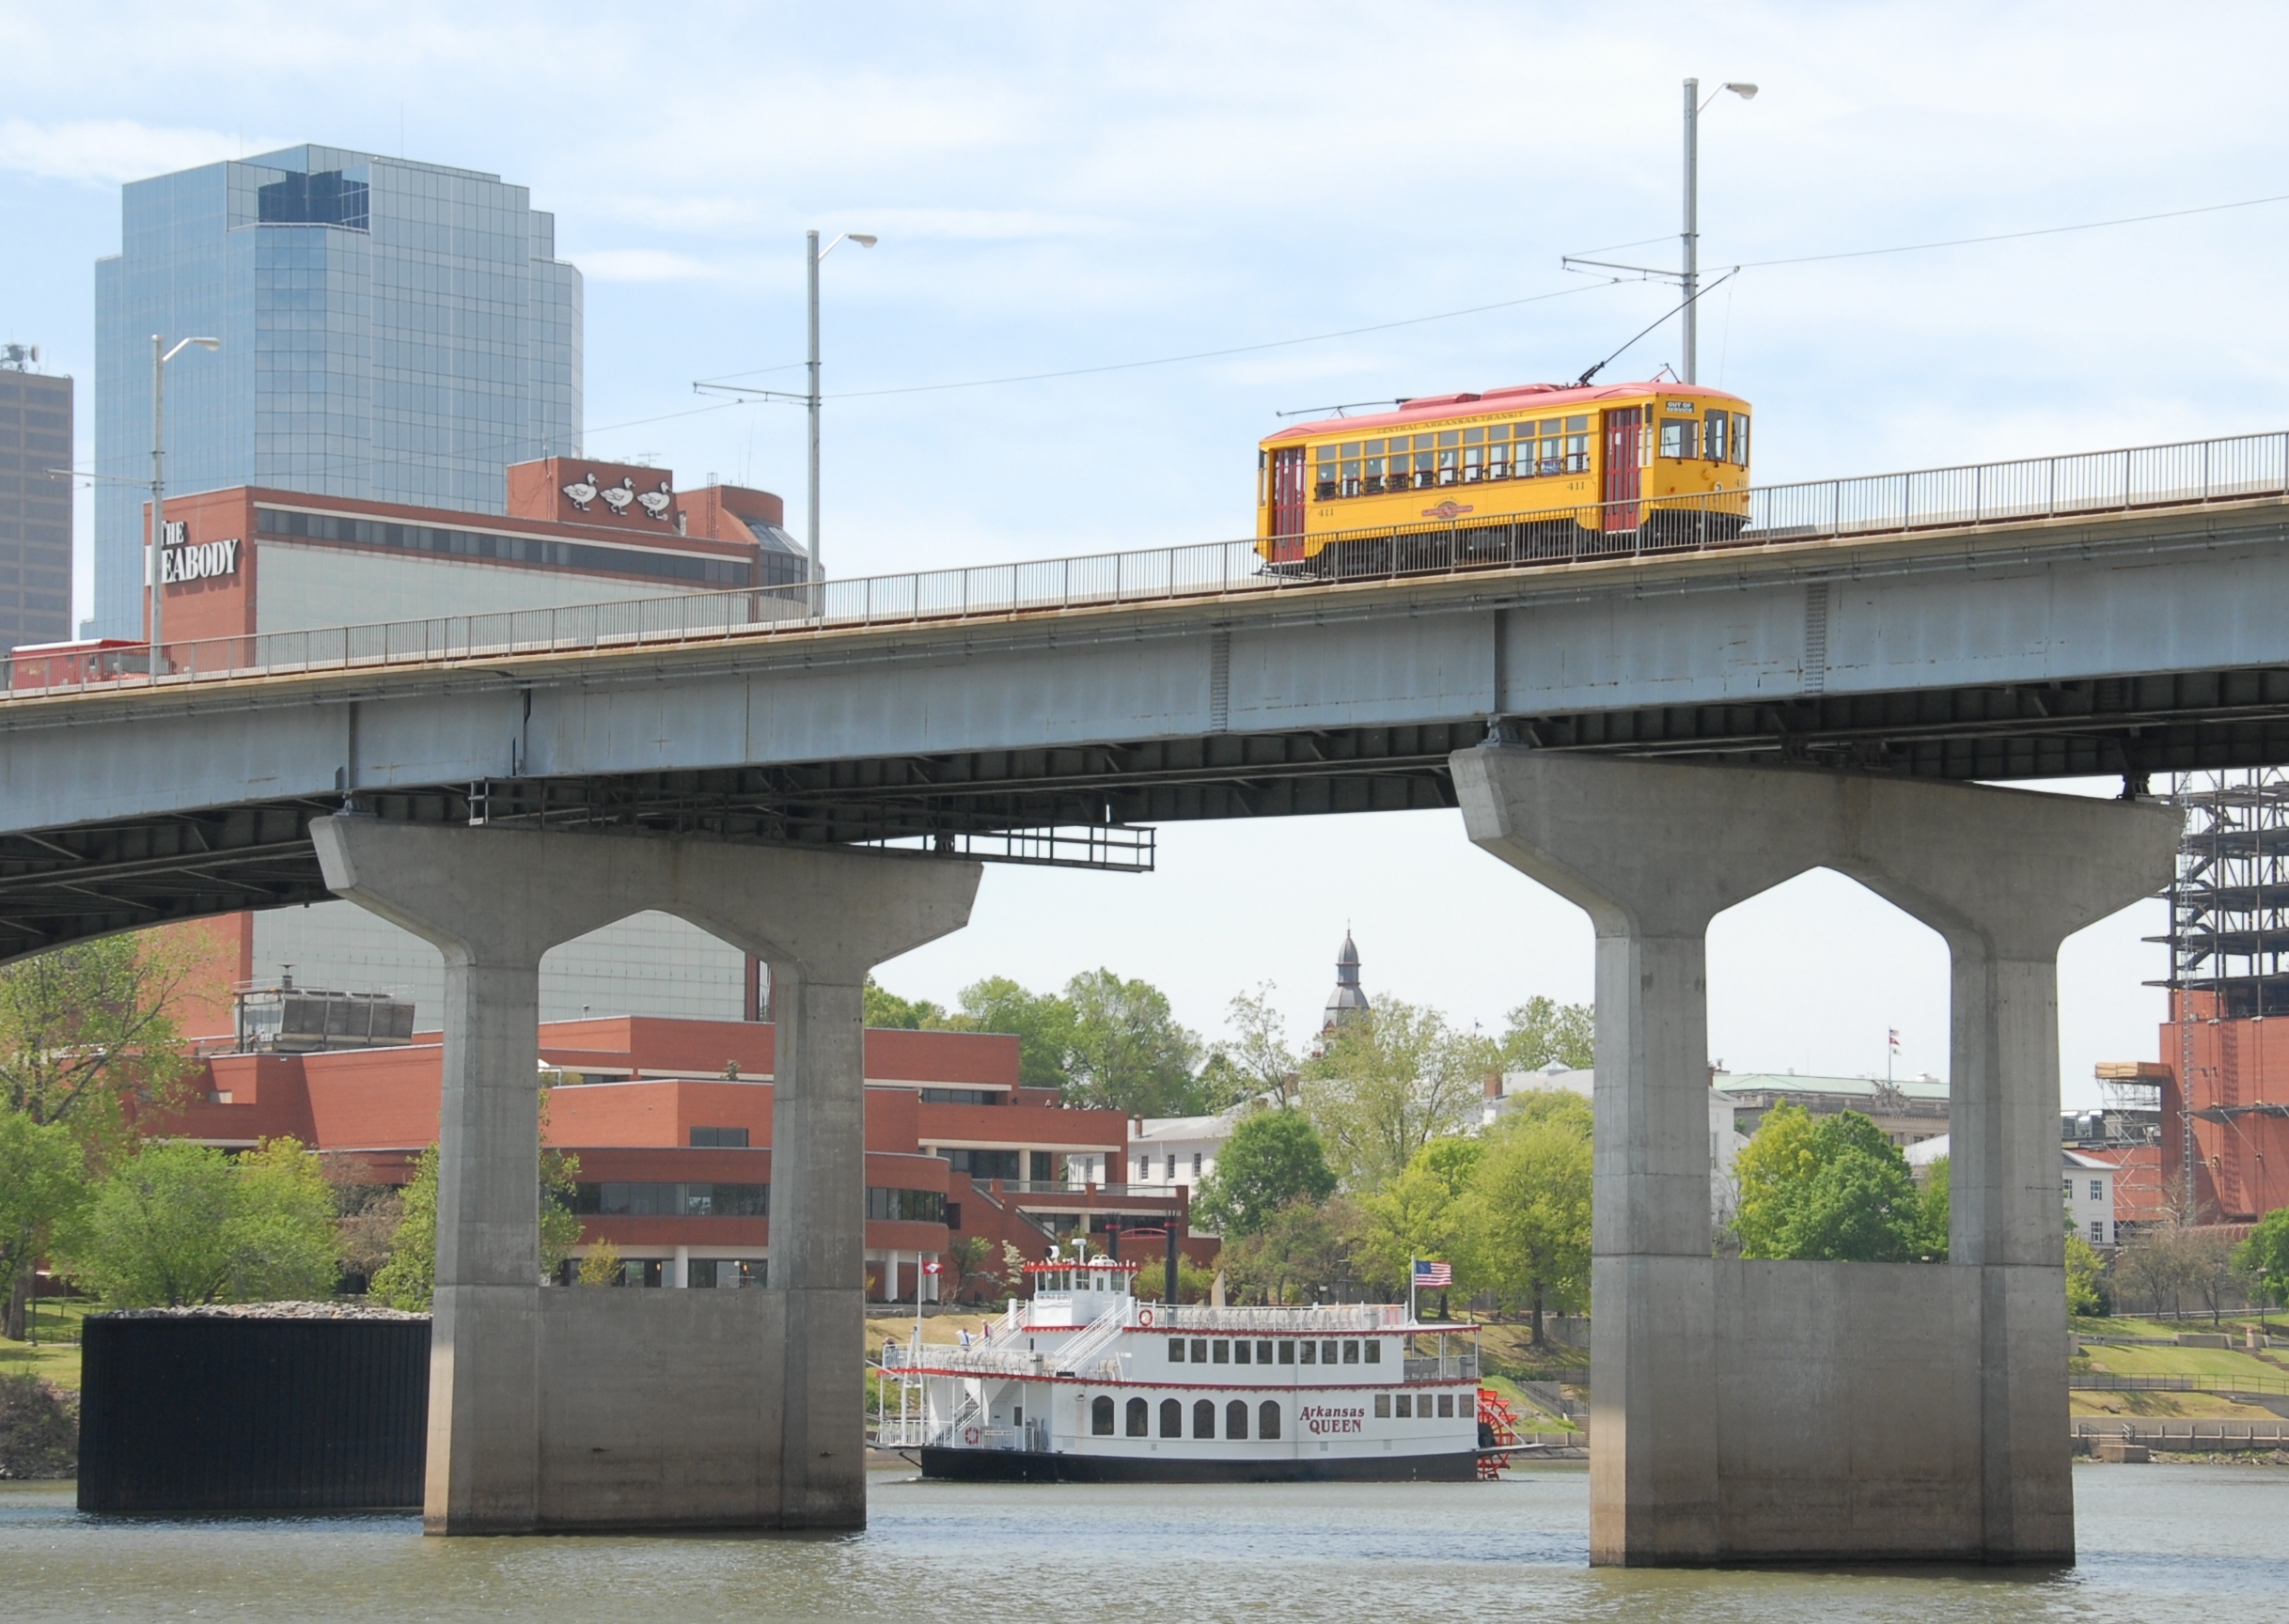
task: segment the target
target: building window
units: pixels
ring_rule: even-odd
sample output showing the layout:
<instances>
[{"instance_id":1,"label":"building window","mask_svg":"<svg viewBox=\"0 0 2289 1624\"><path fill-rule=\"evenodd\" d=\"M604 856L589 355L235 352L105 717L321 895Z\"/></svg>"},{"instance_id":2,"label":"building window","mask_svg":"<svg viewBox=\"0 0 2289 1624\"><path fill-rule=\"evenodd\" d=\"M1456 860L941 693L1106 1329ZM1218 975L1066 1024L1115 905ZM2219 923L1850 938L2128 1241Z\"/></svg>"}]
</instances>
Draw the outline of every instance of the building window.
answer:
<instances>
[{"instance_id":1,"label":"building window","mask_svg":"<svg viewBox=\"0 0 2289 1624\"><path fill-rule=\"evenodd\" d=\"M1278 1403L1274 1400L1265 1400L1259 1406L1258 1416L1259 1424L1258 1434L1261 1439L1277 1440L1281 1436L1281 1414Z\"/></svg>"},{"instance_id":2,"label":"building window","mask_svg":"<svg viewBox=\"0 0 2289 1624\"><path fill-rule=\"evenodd\" d=\"M1183 1407L1180 1401L1170 1398L1160 1404L1160 1434L1163 1438L1177 1439L1183 1436Z\"/></svg>"},{"instance_id":3,"label":"building window","mask_svg":"<svg viewBox=\"0 0 2289 1624\"><path fill-rule=\"evenodd\" d=\"M1191 1163L1191 1168L1192 1174L1196 1179L1201 1175L1202 1165L1202 1154L1197 1151L1192 1154Z\"/></svg>"},{"instance_id":4,"label":"building window","mask_svg":"<svg viewBox=\"0 0 2289 1624\"><path fill-rule=\"evenodd\" d=\"M1218 1338L1212 1343L1212 1363L1229 1363L1231 1359L1231 1344L1224 1339Z\"/></svg>"},{"instance_id":5,"label":"building window","mask_svg":"<svg viewBox=\"0 0 2289 1624\"><path fill-rule=\"evenodd\" d=\"M1193 1436L1197 1439L1213 1439L1215 1435L1215 1407L1213 1401L1203 1398L1196 1402L1193 1408Z\"/></svg>"},{"instance_id":6,"label":"building window","mask_svg":"<svg viewBox=\"0 0 2289 1624\"><path fill-rule=\"evenodd\" d=\"M1396 1418L1411 1418L1413 1413L1413 1400L1411 1395L1401 1394L1394 1397L1393 1412Z\"/></svg>"},{"instance_id":7,"label":"building window","mask_svg":"<svg viewBox=\"0 0 2289 1624\"><path fill-rule=\"evenodd\" d=\"M1115 1429L1115 1401L1108 1396L1099 1396L1091 1402L1091 1433L1095 1436L1113 1436Z\"/></svg>"},{"instance_id":8,"label":"building window","mask_svg":"<svg viewBox=\"0 0 2289 1624\"><path fill-rule=\"evenodd\" d=\"M2092 1220L2090 1224L2090 1242L2094 1245L2105 1245L2105 1225L2103 1220Z\"/></svg>"},{"instance_id":9,"label":"building window","mask_svg":"<svg viewBox=\"0 0 2289 1624\"><path fill-rule=\"evenodd\" d=\"M1021 1167L1022 1151L1011 1149L941 1148L936 1153L948 1161L952 1169L980 1181L999 1179L1009 1181L1019 1181L1024 1176Z\"/></svg>"},{"instance_id":10,"label":"building window","mask_svg":"<svg viewBox=\"0 0 2289 1624\"><path fill-rule=\"evenodd\" d=\"M1149 1411L1148 1401L1139 1397L1130 1398L1127 1402L1125 1412L1126 1435L1135 1438L1148 1437Z\"/></svg>"},{"instance_id":11,"label":"building window","mask_svg":"<svg viewBox=\"0 0 2289 1624\"><path fill-rule=\"evenodd\" d=\"M1389 1418L1391 1414L1391 1395L1385 1393L1379 1393L1374 1396L1373 1412L1376 1418Z\"/></svg>"},{"instance_id":12,"label":"building window","mask_svg":"<svg viewBox=\"0 0 2289 1624\"><path fill-rule=\"evenodd\" d=\"M1226 1438L1232 1440L1246 1440L1248 1435L1248 1406L1245 1400L1234 1399L1228 1404L1226 1410Z\"/></svg>"},{"instance_id":13,"label":"building window","mask_svg":"<svg viewBox=\"0 0 2289 1624\"><path fill-rule=\"evenodd\" d=\"M1283 1340L1278 1343L1278 1362L1284 1365L1293 1365L1295 1361L1295 1344L1291 1340Z\"/></svg>"},{"instance_id":14,"label":"building window","mask_svg":"<svg viewBox=\"0 0 2289 1624\"><path fill-rule=\"evenodd\" d=\"M2094 1201L2103 1200L2103 1185L2100 1179L2092 1179L2089 1184L2089 1195L2091 1200Z\"/></svg>"},{"instance_id":15,"label":"building window","mask_svg":"<svg viewBox=\"0 0 2289 1624\"><path fill-rule=\"evenodd\" d=\"M1150 1179L1150 1157L1137 1157L1137 1177L1139 1183Z\"/></svg>"},{"instance_id":16,"label":"building window","mask_svg":"<svg viewBox=\"0 0 2289 1624\"><path fill-rule=\"evenodd\" d=\"M1000 1103L1003 1098L997 1090L925 1087L917 1091L921 1102L937 1104L983 1105L989 1106Z\"/></svg>"},{"instance_id":17,"label":"building window","mask_svg":"<svg viewBox=\"0 0 2289 1624\"><path fill-rule=\"evenodd\" d=\"M1348 1340L1342 1343L1341 1357L1344 1364L1355 1365L1360 1362L1360 1346L1358 1342Z\"/></svg>"},{"instance_id":18,"label":"building window","mask_svg":"<svg viewBox=\"0 0 2289 1624\"><path fill-rule=\"evenodd\" d=\"M746 1148L750 1146L749 1130L745 1128L710 1127L693 1127L689 1133L689 1143L692 1148Z\"/></svg>"},{"instance_id":19,"label":"building window","mask_svg":"<svg viewBox=\"0 0 2289 1624\"><path fill-rule=\"evenodd\" d=\"M1169 1363L1185 1363L1186 1343L1184 1338L1171 1336L1168 1340Z\"/></svg>"},{"instance_id":20,"label":"building window","mask_svg":"<svg viewBox=\"0 0 2289 1624\"><path fill-rule=\"evenodd\" d=\"M1168 1182L1173 1182L1177 1175L1177 1157L1173 1152L1167 1156L1167 1167L1166 1178Z\"/></svg>"},{"instance_id":21,"label":"building window","mask_svg":"<svg viewBox=\"0 0 2289 1624\"><path fill-rule=\"evenodd\" d=\"M768 1216L768 1183L754 1184L608 1181L575 1184L571 1210L582 1215L615 1216Z\"/></svg>"},{"instance_id":22,"label":"building window","mask_svg":"<svg viewBox=\"0 0 2289 1624\"><path fill-rule=\"evenodd\" d=\"M867 1217L870 1221L910 1222L943 1224L946 1219L946 1198L942 1193L885 1187L869 1187L867 1191Z\"/></svg>"}]
</instances>

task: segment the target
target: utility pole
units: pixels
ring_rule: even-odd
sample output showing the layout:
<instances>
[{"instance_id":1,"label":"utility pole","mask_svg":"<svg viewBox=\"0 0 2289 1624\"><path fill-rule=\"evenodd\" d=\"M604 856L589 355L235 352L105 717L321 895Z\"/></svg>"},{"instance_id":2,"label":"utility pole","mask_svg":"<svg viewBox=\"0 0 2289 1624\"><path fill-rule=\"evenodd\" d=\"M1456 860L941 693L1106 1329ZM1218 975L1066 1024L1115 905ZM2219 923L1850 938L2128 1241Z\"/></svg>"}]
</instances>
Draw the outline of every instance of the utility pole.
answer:
<instances>
[{"instance_id":1,"label":"utility pole","mask_svg":"<svg viewBox=\"0 0 2289 1624\"><path fill-rule=\"evenodd\" d=\"M1699 82L1696 77L1684 80L1684 173L1682 237L1683 340L1683 381L1689 384L1697 382L1698 267L1698 228L1697 222Z\"/></svg>"},{"instance_id":2,"label":"utility pole","mask_svg":"<svg viewBox=\"0 0 2289 1624\"><path fill-rule=\"evenodd\" d=\"M814 229L807 232L807 579L814 584L823 579L820 537L821 439L820 233Z\"/></svg>"}]
</instances>

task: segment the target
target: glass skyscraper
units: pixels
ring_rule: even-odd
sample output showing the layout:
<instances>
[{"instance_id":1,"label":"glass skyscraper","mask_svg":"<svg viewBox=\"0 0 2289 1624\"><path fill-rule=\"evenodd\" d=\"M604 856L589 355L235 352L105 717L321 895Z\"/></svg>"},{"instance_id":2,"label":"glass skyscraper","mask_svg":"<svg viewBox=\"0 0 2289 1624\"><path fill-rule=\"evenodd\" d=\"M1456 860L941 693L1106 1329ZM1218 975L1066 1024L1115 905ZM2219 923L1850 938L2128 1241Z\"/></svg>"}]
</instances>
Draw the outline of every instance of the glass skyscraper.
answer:
<instances>
[{"instance_id":1,"label":"glass skyscraper","mask_svg":"<svg viewBox=\"0 0 2289 1624\"><path fill-rule=\"evenodd\" d=\"M555 258L554 215L530 209L527 190L489 174L311 145L130 183L123 190L122 252L96 262L95 618L98 635L142 635L143 517L149 475L151 335L219 336L221 351L188 351L166 367L165 479L170 494L243 484L501 514L508 464L582 450L582 281L574 267Z\"/></svg>"}]
</instances>

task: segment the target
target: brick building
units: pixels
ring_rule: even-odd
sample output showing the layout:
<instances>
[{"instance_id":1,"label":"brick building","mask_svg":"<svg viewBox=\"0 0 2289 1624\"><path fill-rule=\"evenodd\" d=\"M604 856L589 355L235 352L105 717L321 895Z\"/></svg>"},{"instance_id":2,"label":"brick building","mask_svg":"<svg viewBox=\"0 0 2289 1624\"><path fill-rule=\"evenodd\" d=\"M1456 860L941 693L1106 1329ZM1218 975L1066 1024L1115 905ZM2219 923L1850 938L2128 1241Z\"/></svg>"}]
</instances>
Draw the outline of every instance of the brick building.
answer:
<instances>
[{"instance_id":1,"label":"brick building","mask_svg":"<svg viewBox=\"0 0 2289 1624\"><path fill-rule=\"evenodd\" d=\"M581 1251L608 1238L635 1284L731 1287L762 1283L767 1273L774 1025L618 1017L543 1024L537 1066L550 1087L544 1142L578 1158L575 1208L584 1220ZM1189 1236L1187 1188L1139 1190L1100 1179L1124 1166L1130 1119L1121 1112L1065 1108L1054 1091L1020 1087L1015 1037L873 1029L865 1036L869 1295L912 1301L924 1259L947 1260L956 1239L983 1238L997 1262L1005 1243L1034 1258L1058 1238L1174 1226L1192 1257L1213 1257L1215 1241ZM406 1043L311 1053L219 1052L204 1058L199 1099L164 1131L227 1148L290 1134L324 1153L358 1181L402 1185L439 1130L440 1035L416 1033ZM969 1295L993 1295L988 1283L972 1281ZM941 1275L949 1297L962 1282Z\"/></svg>"}]
</instances>

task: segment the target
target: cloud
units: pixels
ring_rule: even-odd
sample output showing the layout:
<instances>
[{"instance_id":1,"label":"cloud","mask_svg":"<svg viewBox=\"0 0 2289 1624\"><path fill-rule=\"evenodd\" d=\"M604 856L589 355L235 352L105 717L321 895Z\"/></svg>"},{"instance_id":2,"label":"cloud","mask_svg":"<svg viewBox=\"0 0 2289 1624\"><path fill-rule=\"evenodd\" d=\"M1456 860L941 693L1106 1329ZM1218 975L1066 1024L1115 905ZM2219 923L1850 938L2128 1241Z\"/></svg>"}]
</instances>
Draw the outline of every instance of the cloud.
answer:
<instances>
[{"instance_id":1,"label":"cloud","mask_svg":"<svg viewBox=\"0 0 2289 1624\"><path fill-rule=\"evenodd\" d=\"M250 151L268 151L284 143L262 140L251 144L235 134L187 127L155 127L126 119L68 121L43 125L14 117L0 123L0 170L106 188L140 179L181 170Z\"/></svg>"}]
</instances>

